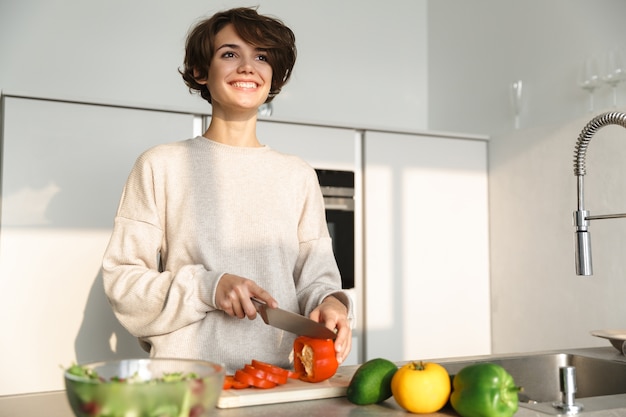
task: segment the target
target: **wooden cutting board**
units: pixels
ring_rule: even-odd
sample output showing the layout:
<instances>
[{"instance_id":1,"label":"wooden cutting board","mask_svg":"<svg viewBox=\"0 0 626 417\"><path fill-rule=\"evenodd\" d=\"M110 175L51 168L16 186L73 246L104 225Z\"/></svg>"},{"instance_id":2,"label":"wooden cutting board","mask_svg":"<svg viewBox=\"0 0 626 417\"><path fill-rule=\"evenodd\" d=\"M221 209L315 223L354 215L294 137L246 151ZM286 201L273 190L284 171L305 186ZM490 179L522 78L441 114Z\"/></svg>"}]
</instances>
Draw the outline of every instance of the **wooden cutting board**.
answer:
<instances>
[{"instance_id":1,"label":"wooden cutting board","mask_svg":"<svg viewBox=\"0 0 626 417\"><path fill-rule=\"evenodd\" d=\"M340 367L332 378L318 383L310 383L298 380L290 379L286 384L269 389L261 389L255 388L223 390L217 404L217 408L231 408L299 401L338 397L345 396L347 388L352 377L358 368L358 364L351 366Z\"/></svg>"}]
</instances>

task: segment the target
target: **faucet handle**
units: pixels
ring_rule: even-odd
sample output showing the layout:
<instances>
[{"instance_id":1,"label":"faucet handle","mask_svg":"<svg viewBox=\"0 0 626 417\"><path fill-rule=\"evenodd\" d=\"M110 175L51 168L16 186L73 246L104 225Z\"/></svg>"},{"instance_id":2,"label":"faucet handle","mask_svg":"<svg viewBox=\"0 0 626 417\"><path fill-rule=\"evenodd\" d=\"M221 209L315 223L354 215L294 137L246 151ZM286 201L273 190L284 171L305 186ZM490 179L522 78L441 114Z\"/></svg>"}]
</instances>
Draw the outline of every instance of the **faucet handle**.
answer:
<instances>
[{"instance_id":1,"label":"faucet handle","mask_svg":"<svg viewBox=\"0 0 626 417\"><path fill-rule=\"evenodd\" d=\"M553 407L563 411L567 414L575 414L583 410L583 405L575 402L575 393L577 392L576 375L576 370L574 366L565 366L559 368L559 378L562 395L562 402L553 403Z\"/></svg>"}]
</instances>

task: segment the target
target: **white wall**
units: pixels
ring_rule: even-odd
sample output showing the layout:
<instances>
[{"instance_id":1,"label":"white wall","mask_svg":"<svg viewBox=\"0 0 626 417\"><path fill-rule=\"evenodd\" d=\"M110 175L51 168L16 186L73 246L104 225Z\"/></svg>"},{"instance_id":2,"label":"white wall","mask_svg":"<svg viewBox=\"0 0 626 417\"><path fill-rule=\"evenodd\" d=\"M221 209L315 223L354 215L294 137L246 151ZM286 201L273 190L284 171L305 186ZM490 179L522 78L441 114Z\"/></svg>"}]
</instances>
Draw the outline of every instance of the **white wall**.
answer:
<instances>
[{"instance_id":1,"label":"white wall","mask_svg":"<svg viewBox=\"0 0 626 417\"><path fill-rule=\"evenodd\" d=\"M595 272L594 277L584 278L575 276L572 216L576 203L576 190L573 172L573 152L577 136L593 115L587 112L588 96L577 84L580 69L586 56L595 55L602 70L604 54L611 48L620 47L626 54L626 2L619 0L556 0L548 2L538 0L516 1L476 0L469 2L439 0L428 3L429 45L429 128L434 129L481 131L492 135L489 145L493 353L604 345L608 342L590 336L589 331L597 329L626 328L626 308L621 299L626 289L626 264L623 255L626 222L622 220L593 221L591 227ZM587 181L587 207L595 214L625 211L623 161L626 154L626 130L606 127L590 145ZM519 79L524 83L524 107L521 117L522 130L514 131L509 84ZM611 105L611 90L604 84L596 93L596 109L607 110ZM621 108L626 107L626 86L624 82L619 88Z\"/></svg>"},{"instance_id":2,"label":"white wall","mask_svg":"<svg viewBox=\"0 0 626 417\"><path fill-rule=\"evenodd\" d=\"M623 255L626 248L626 219L593 220L590 225L594 270L592 277L576 277L574 257L574 231L572 214L576 208L576 180L573 169L574 147L579 134L592 115L585 115L563 125L523 130L496 138L490 145L490 202L493 350L497 353L609 345L608 341L590 336L591 330L626 329L626 305L623 300L626 292L626 262ZM626 212L626 164L626 130L618 126L608 126L601 129L592 139L587 153L585 183L585 207L594 215Z\"/></svg>"},{"instance_id":3,"label":"white wall","mask_svg":"<svg viewBox=\"0 0 626 417\"><path fill-rule=\"evenodd\" d=\"M587 94L576 85L583 59L594 53L600 60L610 47L626 48L626 26L622 24L626 3L620 0L556 0L552 1L474 0L470 2L447 0L341 1L294 2L287 0L262 0L259 11L280 16L296 33L300 56L292 80L275 102L276 118L406 129L496 134L509 132L513 125L509 89L512 82L521 78L524 85L524 109L520 120L525 128L565 123L585 113ZM182 60L185 33L198 18L241 3L234 0L209 1L189 0L184 2L43 0L0 0L0 89L11 91L112 102L172 106L207 113L207 107L198 97L190 97L177 72ZM611 93L606 86L597 92L597 107L608 107ZM622 102L626 102L626 83L620 87Z\"/></svg>"},{"instance_id":4,"label":"white wall","mask_svg":"<svg viewBox=\"0 0 626 417\"><path fill-rule=\"evenodd\" d=\"M190 26L200 18L229 7L241 6L242 2L234 0L222 1L190 0L183 1L119 0L96 1L68 0L0 0L0 88L5 91L98 101L191 109L201 113L211 111L206 102L195 96L190 96L177 70L182 64L185 37ZM398 0L387 2L351 0L339 2L328 0L305 2L285 0L252 1L261 5L258 12L277 15L295 31L299 56L292 78L274 104L275 116L283 119L317 121L334 124L379 126L413 129L426 129L427 110L426 1Z\"/></svg>"},{"instance_id":5,"label":"white wall","mask_svg":"<svg viewBox=\"0 0 626 417\"><path fill-rule=\"evenodd\" d=\"M585 114L588 103L588 94L577 86L578 78L584 59L591 55L596 56L602 69L605 54L609 49L619 47L626 55L626 26L623 21L626 11L626 2L619 0L475 0L469 1L447 0L428 1L428 43L429 129L440 130L478 132L492 135L510 132L513 128L513 116L510 98L510 84L518 79L523 81L523 108L521 116L521 127L553 126L566 123ZM611 105L610 88L604 84L596 93L596 108L605 108ZM626 105L626 85L620 85L621 104Z\"/></svg>"}]
</instances>

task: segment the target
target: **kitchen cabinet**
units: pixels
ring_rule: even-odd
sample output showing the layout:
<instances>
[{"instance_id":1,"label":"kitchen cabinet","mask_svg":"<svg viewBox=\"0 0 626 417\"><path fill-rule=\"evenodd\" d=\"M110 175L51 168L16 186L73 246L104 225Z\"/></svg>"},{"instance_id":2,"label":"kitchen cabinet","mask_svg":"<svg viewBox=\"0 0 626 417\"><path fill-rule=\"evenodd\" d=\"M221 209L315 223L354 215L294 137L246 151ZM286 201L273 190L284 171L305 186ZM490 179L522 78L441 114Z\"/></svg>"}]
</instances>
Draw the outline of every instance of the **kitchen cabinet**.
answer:
<instances>
[{"instance_id":1,"label":"kitchen cabinet","mask_svg":"<svg viewBox=\"0 0 626 417\"><path fill-rule=\"evenodd\" d=\"M364 183L365 291L365 358L384 357L393 360L405 360L490 354L490 309L489 286L487 141L452 137L366 131L364 141L363 179Z\"/></svg>"},{"instance_id":2,"label":"kitchen cabinet","mask_svg":"<svg viewBox=\"0 0 626 417\"><path fill-rule=\"evenodd\" d=\"M1 98L3 110L1 179L2 205L0 228L0 324L4 338L0 346L0 372L12 378L0 378L0 395L61 389L63 381L59 366L79 362L147 355L139 347L137 342L116 320L103 292L101 272L102 257L111 234L114 217L124 184L134 161L142 151L155 144L193 136L194 116L185 114L5 96Z\"/></svg>"},{"instance_id":3,"label":"kitchen cabinet","mask_svg":"<svg viewBox=\"0 0 626 417\"><path fill-rule=\"evenodd\" d=\"M260 142L284 153L298 155L315 168L337 170L360 171L360 133L354 129L319 126L303 124L274 122L267 120L260 120L258 124L257 131Z\"/></svg>"}]
</instances>

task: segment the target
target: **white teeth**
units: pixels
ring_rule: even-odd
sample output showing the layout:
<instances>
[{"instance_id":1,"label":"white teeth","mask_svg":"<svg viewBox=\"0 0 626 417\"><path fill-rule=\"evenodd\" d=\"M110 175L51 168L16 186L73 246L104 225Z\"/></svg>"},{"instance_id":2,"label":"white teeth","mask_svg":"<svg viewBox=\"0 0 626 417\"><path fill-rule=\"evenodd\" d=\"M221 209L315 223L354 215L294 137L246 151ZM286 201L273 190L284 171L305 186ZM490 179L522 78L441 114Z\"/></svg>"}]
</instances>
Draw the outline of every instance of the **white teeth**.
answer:
<instances>
[{"instance_id":1,"label":"white teeth","mask_svg":"<svg viewBox=\"0 0 626 417\"><path fill-rule=\"evenodd\" d=\"M256 88L257 86L257 84L253 82L236 82L232 83L233 86L239 88Z\"/></svg>"}]
</instances>

